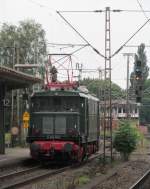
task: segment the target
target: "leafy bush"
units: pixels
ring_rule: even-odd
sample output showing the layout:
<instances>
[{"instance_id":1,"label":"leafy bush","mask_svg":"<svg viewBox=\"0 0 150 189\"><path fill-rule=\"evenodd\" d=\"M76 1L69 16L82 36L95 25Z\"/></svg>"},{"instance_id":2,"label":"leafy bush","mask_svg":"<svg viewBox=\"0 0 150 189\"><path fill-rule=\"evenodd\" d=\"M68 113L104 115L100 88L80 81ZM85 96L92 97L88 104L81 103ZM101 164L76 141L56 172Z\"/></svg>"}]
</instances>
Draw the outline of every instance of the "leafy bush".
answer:
<instances>
[{"instance_id":1,"label":"leafy bush","mask_svg":"<svg viewBox=\"0 0 150 189\"><path fill-rule=\"evenodd\" d=\"M113 142L113 146L119 153L120 151L121 156L125 161L128 160L130 154L136 149L136 145L139 137L137 129L133 127L131 127L128 121L122 121L124 122L120 122L119 127L114 134Z\"/></svg>"}]
</instances>

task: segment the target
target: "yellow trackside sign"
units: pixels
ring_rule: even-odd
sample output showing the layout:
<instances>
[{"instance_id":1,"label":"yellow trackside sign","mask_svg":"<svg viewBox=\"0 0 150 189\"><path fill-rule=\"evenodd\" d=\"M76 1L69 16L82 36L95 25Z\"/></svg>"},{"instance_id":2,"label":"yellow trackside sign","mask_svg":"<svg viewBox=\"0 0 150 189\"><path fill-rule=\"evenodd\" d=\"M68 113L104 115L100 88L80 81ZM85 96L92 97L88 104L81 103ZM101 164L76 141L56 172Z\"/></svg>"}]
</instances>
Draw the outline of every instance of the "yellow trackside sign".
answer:
<instances>
[{"instance_id":1,"label":"yellow trackside sign","mask_svg":"<svg viewBox=\"0 0 150 189\"><path fill-rule=\"evenodd\" d=\"M23 128L29 128L29 122L28 121L24 121L23 124Z\"/></svg>"},{"instance_id":2,"label":"yellow trackside sign","mask_svg":"<svg viewBox=\"0 0 150 189\"><path fill-rule=\"evenodd\" d=\"M23 117L23 121L29 121L30 119L30 114L26 111L25 113L24 111Z\"/></svg>"}]
</instances>

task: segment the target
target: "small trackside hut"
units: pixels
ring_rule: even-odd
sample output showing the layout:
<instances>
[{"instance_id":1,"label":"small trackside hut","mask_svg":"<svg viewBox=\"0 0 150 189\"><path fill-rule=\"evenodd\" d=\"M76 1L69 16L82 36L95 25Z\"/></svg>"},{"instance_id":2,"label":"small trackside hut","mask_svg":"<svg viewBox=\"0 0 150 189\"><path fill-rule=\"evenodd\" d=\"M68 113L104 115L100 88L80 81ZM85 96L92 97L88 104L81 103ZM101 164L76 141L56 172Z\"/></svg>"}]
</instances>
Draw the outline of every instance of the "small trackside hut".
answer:
<instances>
[{"instance_id":1,"label":"small trackside hut","mask_svg":"<svg viewBox=\"0 0 150 189\"><path fill-rule=\"evenodd\" d=\"M99 99L91 95L87 92L84 92L78 89L68 88L70 89L62 88L62 87L55 90L46 90L39 92L33 94L31 98L30 107L30 125L28 134L27 138L27 142L30 143L30 150L32 158L39 160L44 159L61 161L62 160L81 161L85 158L99 150L99 137L100 133L99 129L100 125L99 120Z\"/></svg>"}]
</instances>

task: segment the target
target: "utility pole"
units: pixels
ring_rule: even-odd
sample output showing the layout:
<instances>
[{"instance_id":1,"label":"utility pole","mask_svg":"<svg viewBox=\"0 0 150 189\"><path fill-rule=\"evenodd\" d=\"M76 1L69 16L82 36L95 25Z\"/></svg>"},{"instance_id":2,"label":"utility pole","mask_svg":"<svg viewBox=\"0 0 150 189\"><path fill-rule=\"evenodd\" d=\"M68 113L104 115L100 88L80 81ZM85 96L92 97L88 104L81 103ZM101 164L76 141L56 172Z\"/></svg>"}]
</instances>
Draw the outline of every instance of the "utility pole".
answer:
<instances>
[{"instance_id":1,"label":"utility pole","mask_svg":"<svg viewBox=\"0 0 150 189\"><path fill-rule=\"evenodd\" d=\"M78 79L79 85L82 77L82 72L83 64L81 63L82 64L76 63L76 70L80 71L79 72L78 77Z\"/></svg>"},{"instance_id":2,"label":"utility pole","mask_svg":"<svg viewBox=\"0 0 150 189\"><path fill-rule=\"evenodd\" d=\"M19 143L21 146L22 138L21 140L22 136L21 138L22 132L22 126L20 124L20 97L19 99L20 94L20 90L18 88L17 90L17 94L16 98L17 102L17 125L19 129ZM16 61L18 65L20 61L18 60L20 59L19 55L20 57L19 52L19 47L16 47ZM19 68L17 68L17 71L19 71Z\"/></svg>"},{"instance_id":3,"label":"utility pole","mask_svg":"<svg viewBox=\"0 0 150 189\"><path fill-rule=\"evenodd\" d=\"M129 116L129 67L130 57L133 57L134 55L134 53L125 53L122 55L127 57L127 73L126 88L126 117L128 120Z\"/></svg>"},{"instance_id":4,"label":"utility pole","mask_svg":"<svg viewBox=\"0 0 150 189\"><path fill-rule=\"evenodd\" d=\"M11 122L10 126L11 130L10 128L11 131L14 125L14 90L12 90L11 95ZM15 46L15 42L14 41L13 55L13 68L14 70L15 60L16 50ZM13 138L11 135L11 146L13 146L13 140L12 142Z\"/></svg>"},{"instance_id":5,"label":"utility pole","mask_svg":"<svg viewBox=\"0 0 150 189\"><path fill-rule=\"evenodd\" d=\"M99 80L103 80L104 78L103 77L105 73L105 69L101 69L99 66L98 70L99 76Z\"/></svg>"}]
</instances>

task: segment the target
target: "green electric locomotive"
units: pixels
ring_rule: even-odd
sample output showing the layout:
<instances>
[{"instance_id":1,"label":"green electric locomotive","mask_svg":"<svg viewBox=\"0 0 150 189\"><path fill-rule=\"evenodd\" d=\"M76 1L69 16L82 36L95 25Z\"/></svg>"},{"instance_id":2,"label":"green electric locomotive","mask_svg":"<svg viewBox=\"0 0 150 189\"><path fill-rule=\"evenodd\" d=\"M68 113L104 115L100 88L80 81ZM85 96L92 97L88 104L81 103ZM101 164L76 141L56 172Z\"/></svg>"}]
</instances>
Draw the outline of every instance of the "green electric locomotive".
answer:
<instances>
[{"instance_id":1,"label":"green electric locomotive","mask_svg":"<svg viewBox=\"0 0 150 189\"><path fill-rule=\"evenodd\" d=\"M30 143L30 148L31 156L35 159L63 160L81 161L85 158L94 153L98 151L99 143L99 137L100 133L99 129L100 125L99 120L99 99L91 95L86 91L85 92L78 89L64 89L60 89L52 90L46 90L39 92L34 93L31 98L30 113L30 125L28 134L27 138L27 142Z\"/></svg>"}]
</instances>

